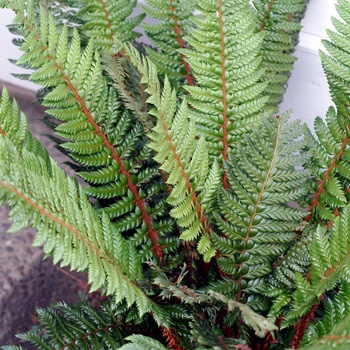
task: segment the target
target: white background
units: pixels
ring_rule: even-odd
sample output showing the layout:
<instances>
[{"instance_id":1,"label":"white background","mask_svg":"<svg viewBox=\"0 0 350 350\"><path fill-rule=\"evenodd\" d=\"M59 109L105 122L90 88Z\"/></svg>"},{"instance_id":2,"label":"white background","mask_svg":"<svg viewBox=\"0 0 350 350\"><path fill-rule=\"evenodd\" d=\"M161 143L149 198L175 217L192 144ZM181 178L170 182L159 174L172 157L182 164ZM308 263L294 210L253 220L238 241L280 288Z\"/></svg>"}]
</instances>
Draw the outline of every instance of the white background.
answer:
<instances>
[{"instance_id":1,"label":"white background","mask_svg":"<svg viewBox=\"0 0 350 350\"><path fill-rule=\"evenodd\" d=\"M288 89L280 108L282 112L288 109L293 109L293 119L298 118L304 120L311 126L315 117L318 115L324 117L327 110L331 102L328 91L327 83L323 73L320 61L318 55L318 50L322 48L321 39L326 37L325 28L331 28L332 26L330 17L336 13L334 4L337 0L310 0L305 18L303 22L304 27L301 34L300 41L295 54L299 58L294 66L294 70L288 84ZM11 76L12 73L28 72L15 66L8 61L8 58L18 58L20 54L19 49L12 44L12 34L7 31L6 24L11 23L13 16L12 12L8 10L0 9L0 37L1 41L0 62L0 80L21 86L31 89L36 89L35 85L31 83L25 82Z\"/></svg>"}]
</instances>

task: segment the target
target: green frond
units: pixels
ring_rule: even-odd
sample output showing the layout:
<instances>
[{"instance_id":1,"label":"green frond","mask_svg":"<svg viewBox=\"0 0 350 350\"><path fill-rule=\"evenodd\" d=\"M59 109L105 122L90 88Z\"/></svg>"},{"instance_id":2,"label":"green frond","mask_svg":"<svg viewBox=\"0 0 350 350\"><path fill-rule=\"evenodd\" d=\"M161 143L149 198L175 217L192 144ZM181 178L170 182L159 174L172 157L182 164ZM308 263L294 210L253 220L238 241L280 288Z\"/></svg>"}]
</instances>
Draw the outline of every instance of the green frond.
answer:
<instances>
[{"instance_id":1,"label":"green frond","mask_svg":"<svg viewBox=\"0 0 350 350\"><path fill-rule=\"evenodd\" d=\"M291 309L285 317L284 326L294 324L302 315L308 311L325 292L334 289L339 280L349 280L349 248L350 241L349 236L350 214L350 207L346 206L340 216L334 219L332 227L326 231L319 225L314 233L313 239L310 245L310 252L311 268L307 282L301 275L295 275L296 281L300 281L296 285L296 290L293 294L293 299L291 305Z\"/></svg>"},{"instance_id":2,"label":"green frond","mask_svg":"<svg viewBox=\"0 0 350 350\"><path fill-rule=\"evenodd\" d=\"M125 338L132 334L132 331L142 331L142 325L134 325L129 321L140 322L141 319L127 320L129 314L135 310L126 308L124 303L116 305L111 299L100 303L98 308L89 302L81 300L74 305L68 305L63 302L53 303L49 308L40 308L36 310L36 318L38 325L27 333L17 335L21 340L29 342L38 349L53 349L48 344L57 344L60 348L71 349L78 349L87 350L92 348L97 349L119 349L125 342ZM154 331L155 326L146 320L143 321ZM9 349L14 349L14 347L6 347Z\"/></svg>"},{"instance_id":3,"label":"green frond","mask_svg":"<svg viewBox=\"0 0 350 350\"><path fill-rule=\"evenodd\" d=\"M347 316L340 322L332 325L330 332L320 337L320 339L314 343L310 345L306 345L306 346L299 349L304 350L326 350L330 349L341 350L348 350L350 342L349 340L350 336L350 330L349 326L350 322L350 317Z\"/></svg>"},{"instance_id":4,"label":"green frond","mask_svg":"<svg viewBox=\"0 0 350 350\"><path fill-rule=\"evenodd\" d=\"M205 199L205 204L210 203L213 199L215 191L220 181L217 162L214 162L210 171L208 155L204 138L196 142L196 128L193 120L189 119L189 109L185 100L177 109L175 90L171 88L169 80L165 78L164 86L162 90L157 75L157 68L149 59L143 58L133 49L129 46L126 50L129 57L142 74L142 82L147 84L146 90L149 94L148 102L156 107L149 112L157 118L157 123L149 136L151 141L148 146L156 151L155 159L160 165L160 169L168 173L167 183L173 187L166 201L174 207L169 214L176 219L178 226L184 229L180 237L187 241L193 241L202 236L198 246L199 252L205 256L205 260L209 260L215 254L210 241L210 227L198 195L200 192ZM207 188L214 185L214 188Z\"/></svg>"},{"instance_id":5,"label":"green frond","mask_svg":"<svg viewBox=\"0 0 350 350\"><path fill-rule=\"evenodd\" d=\"M115 297L116 302L126 299L129 306L136 302L140 315L152 310L152 303L140 289L135 285L135 281L141 278L142 274L139 258L133 245L125 240L118 231L114 229L106 215L99 218L86 197L82 188L73 180L67 177L54 161L50 159L51 174L43 167L44 160L25 149L20 153L16 150L10 141L2 137L0 150L1 173L0 188L11 208L10 217L16 224L10 228L11 231L30 226L36 228L38 232L34 241L34 246L43 245L45 254L53 256L55 264L61 261L61 266L70 265L72 269L80 271L88 271L89 282L91 286L91 292L107 285L107 293ZM21 172L17 172L17 164L22 164Z\"/></svg>"},{"instance_id":6,"label":"green frond","mask_svg":"<svg viewBox=\"0 0 350 350\"><path fill-rule=\"evenodd\" d=\"M168 252L177 248L178 242L175 232L174 223L164 216L168 204L157 195L166 190L156 165L152 158L152 152L146 145L143 126L132 113L124 109L116 91L108 85L100 64L100 56L90 41L83 51L78 32L74 30L71 41L67 36L66 26L58 33L54 19L46 14L43 8L39 24L34 23L31 31L22 47L25 52L19 61L27 63L36 69L30 78L36 83L51 88L43 99L43 105L48 107L47 113L63 122L57 128L56 133L70 141L61 145L77 163L87 169L80 175L93 186L87 189L85 193L100 199L100 210L119 223L117 227L123 235L127 230L126 236L137 246L145 261L154 256L159 259L163 259L162 242L166 243ZM155 224L162 222L167 226L162 230L156 231Z\"/></svg>"},{"instance_id":7,"label":"green frond","mask_svg":"<svg viewBox=\"0 0 350 350\"><path fill-rule=\"evenodd\" d=\"M146 47L146 51L151 60L155 63L160 74L167 75L172 85L181 88L184 83L193 85L194 83L190 68L183 54L179 53L177 49L184 49L187 45L184 38L188 33L187 27L190 25L190 19L192 15L194 3L192 0L146 0L147 6L143 6L145 13L150 17L158 20L158 24L143 24L143 28L156 46L157 49Z\"/></svg>"},{"instance_id":8,"label":"green frond","mask_svg":"<svg viewBox=\"0 0 350 350\"><path fill-rule=\"evenodd\" d=\"M343 280L337 293L334 299L329 298L325 304L325 314L322 319L315 323L311 323L306 331L302 341L301 346L309 345L315 342L320 338L325 337L330 334L332 334L332 329L346 318L348 318L350 311L350 305L349 301L350 291L350 287L349 282Z\"/></svg>"},{"instance_id":9,"label":"green frond","mask_svg":"<svg viewBox=\"0 0 350 350\"><path fill-rule=\"evenodd\" d=\"M304 275L306 274L310 266L309 250L315 228L312 226L308 226L305 228L299 228L304 230L302 231L299 236L283 254L277 258L273 265L273 269L268 278L268 284L272 289L267 291L268 295L275 290L281 291L282 290L286 291L286 288L292 290L295 273L297 272Z\"/></svg>"},{"instance_id":10,"label":"green frond","mask_svg":"<svg viewBox=\"0 0 350 350\"><path fill-rule=\"evenodd\" d=\"M224 2L220 1L216 3L206 0L199 0L196 4L200 14L193 17L194 27L189 29L190 35L184 39L194 48L181 50L190 66L199 86L187 86L186 89L190 95L189 101L192 107L191 116L196 122L199 134L206 139L210 155L216 157L220 155L226 161L235 142L243 137L242 135L251 129L253 124L257 122L267 100L263 95L267 85L263 81L264 71L261 67L260 49L265 36L261 33L255 33L255 16L248 2L244 0L231 0Z\"/></svg>"},{"instance_id":11,"label":"green frond","mask_svg":"<svg viewBox=\"0 0 350 350\"><path fill-rule=\"evenodd\" d=\"M31 134L28 130L28 123L26 117L20 110L16 100L12 102L9 95L8 90L4 86L0 99L0 135L2 135L11 141L20 153L25 144L26 149L34 154L43 158L48 165L48 153L34 137Z\"/></svg>"},{"instance_id":12,"label":"green frond","mask_svg":"<svg viewBox=\"0 0 350 350\"><path fill-rule=\"evenodd\" d=\"M348 126L346 120L343 115L337 112L331 106L327 113L326 122L319 117L315 119L315 131L317 138L316 140L310 133L309 138L309 147L312 153L311 161L307 165L313 175L313 180L310 184L313 195L309 209L325 220L333 220L335 211L340 209L347 205L346 191L348 187L347 182L350 177L350 162L346 155L349 151L348 132Z\"/></svg>"},{"instance_id":13,"label":"green frond","mask_svg":"<svg viewBox=\"0 0 350 350\"><path fill-rule=\"evenodd\" d=\"M345 117L348 115L348 108L347 101L349 98L349 82L350 62L347 58L348 54L349 46L348 42L349 36L350 19L348 15L349 5L347 1L339 0L336 8L340 18L333 20L337 32L329 30L327 32L330 40L324 40L323 43L328 53L328 55L323 52L320 53L323 68L327 77L330 88L330 93L339 113Z\"/></svg>"},{"instance_id":14,"label":"green frond","mask_svg":"<svg viewBox=\"0 0 350 350\"><path fill-rule=\"evenodd\" d=\"M130 341L130 343L128 343L117 349L122 350L142 350L146 349L155 350L164 350L169 349L156 340L152 338L139 334L134 334L124 339Z\"/></svg>"},{"instance_id":15,"label":"green frond","mask_svg":"<svg viewBox=\"0 0 350 350\"><path fill-rule=\"evenodd\" d=\"M77 17L81 19L83 23L83 25L79 27L79 33L87 38L93 39L96 48L106 50L115 53L119 50L121 42L130 41L141 35L135 32L134 28L138 26L146 15L142 14L130 17L137 4L137 1L124 0L79 0L84 5L77 13Z\"/></svg>"},{"instance_id":16,"label":"green frond","mask_svg":"<svg viewBox=\"0 0 350 350\"><path fill-rule=\"evenodd\" d=\"M286 89L286 85L296 58L291 55L298 41L298 35L302 27L300 23L306 9L307 0L277 0L273 1L267 0L254 0L253 5L256 11L257 21L257 30L264 33L264 38L261 50L262 62L261 66L265 69L264 81L268 81L268 85L265 92L268 97L268 102L266 108L274 113L278 113L278 105L281 101Z\"/></svg>"},{"instance_id":17,"label":"green frond","mask_svg":"<svg viewBox=\"0 0 350 350\"><path fill-rule=\"evenodd\" d=\"M350 61L346 58L349 50L347 41L349 37L350 20L347 14L349 10L349 4L345 1L338 1L337 10L341 19L333 19L334 24L337 32L332 31L328 31L329 40L322 41L328 53L320 52L321 59L324 70L328 80L331 95L336 108L330 108L327 114L327 124L318 117L315 122L315 130L319 141L313 141L311 146L314 150L314 162L310 164L315 177L313 185L314 195L313 201L310 205L310 210L314 210L322 219L329 220L333 220L334 214L347 205L347 198L348 180L350 176L349 154L349 108L348 106L349 94Z\"/></svg>"},{"instance_id":18,"label":"green frond","mask_svg":"<svg viewBox=\"0 0 350 350\"><path fill-rule=\"evenodd\" d=\"M288 114L277 118L273 117L263 119L262 126L251 134L235 151L236 159L232 157L225 165L230 186L228 191L220 191L219 203L220 217L216 215L216 221L220 232L220 236L213 236L214 245L220 252L221 256L218 260L219 266L229 277L227 281L223 283L228 285L228 296L239 295L244 291L251 293L259 293L263 280L272 270L272 262L279 256L285 253L288 248L297 238L295 232L300 222L306 215L306 211L290 207L289 203L293 201L297 202L305 195L308 173L299 167L308 160L308 155L300 153L303 143L304 127L299 122L287 123ZM214 288L222 289L222 283L215 283Z\"/></svg>"}]
</instances>

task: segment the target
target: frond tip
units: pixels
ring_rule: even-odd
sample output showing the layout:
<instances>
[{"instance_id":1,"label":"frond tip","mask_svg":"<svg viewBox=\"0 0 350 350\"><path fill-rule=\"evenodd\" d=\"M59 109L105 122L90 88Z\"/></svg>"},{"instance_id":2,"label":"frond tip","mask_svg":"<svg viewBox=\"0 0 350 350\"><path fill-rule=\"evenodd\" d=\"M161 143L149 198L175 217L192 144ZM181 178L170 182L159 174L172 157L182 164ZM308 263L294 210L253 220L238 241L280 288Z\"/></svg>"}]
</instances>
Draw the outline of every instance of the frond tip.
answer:
<instances>
[{"instance_id":1,"label":"frond tip","mask_svg":"<svg viewBox=\"0 0 350 350\"><path fill-rule=\"evenodd\" d=\"M195 122L189 118L190 111L185 100L177 108L176 94L166 76L163 89L161 89L157 74L157 67L147 58L142 58L131 46L126 46L125 50L133 63L140 71L142 75L142 82L149 84L146 90L149 94L148 102L154 106L150 113L157 118L157 123L149 136L152 141L148 146L157 152L154 158L160 165L160 169L168 174L167 183L173 188L166 201L173 207L169 214L175 218L179 227L183 229L180 238L189 241L196 240L199 236L198 251L204 255L205 260L209 261L215 253L211 243L210 232L210 225L201 202L203 200L205 207L209 209L215 199L214 195L220 182L220 172L218 164L215 160L210 168L209 157L204 137L197 140Z\"/></svg>"}]
</instances>

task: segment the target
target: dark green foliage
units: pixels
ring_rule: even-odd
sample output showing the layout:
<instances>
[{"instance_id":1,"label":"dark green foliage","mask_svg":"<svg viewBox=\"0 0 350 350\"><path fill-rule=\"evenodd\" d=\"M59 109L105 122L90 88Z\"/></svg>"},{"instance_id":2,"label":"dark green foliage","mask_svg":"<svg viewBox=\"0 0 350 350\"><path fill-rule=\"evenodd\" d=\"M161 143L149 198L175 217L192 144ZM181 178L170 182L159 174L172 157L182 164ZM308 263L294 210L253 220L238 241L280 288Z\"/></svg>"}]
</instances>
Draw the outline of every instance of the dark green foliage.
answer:
<instances>
[{"instance_id":1,"label":"dark green foliage","mask_svg":"<svg viewBox=\"0 0 350 350\"><path fill-rule=\"evenodd\" d=\"M325 123L320 117L315 120L315 138L301 122L288 122L289 114L273 115L282 96L294 59L291 55L297 40L307 0L255 0L252 5L249 0L148 0L145 12L159 23L144 26L156 48L145 47L134 41L138 36L135 28L144 18L144 13L133 18L136 1L86 0L40 1L0 0L0 6L16 11L15 23L9 30L21 36L16 42L24 53L16 64L33 69L30 79L42 87L37 98L47 109L47 121L57 134L52 138L71 159L71 167L84 181L84 186L67 177L28 130L27 121L4 89L0 102L0 201L9 203L13 231L29 226L38 229L33 245L41 245L47 256L53 256L54 262L87 272L91 290L106 295L93 305L86 301L73 305L58 303L37 311L38 327L19 336L41 349L233 349L278 349L325 346L343 348L348 340L350 231L349 70L350 1L338 0L338 9L342 20L333 20L337 33L330 32L325 46L329 54L320 54L336 107L329 109Z\"/></svg>"},{"instance_id":2,"label":"dark green foliage","mask_svg":"<svg viewBox=\"0 0 350 350\"><path fill-rule=\"evenodd\" d=\"M219 199L220 217L216 217L220 235L213 235L214 245L221 253L221 257L218 261L220 269L228 276L232 275L232 278L217 282L216 287L232 297L236 296L241 299L243 292L250 295L261 292L264 278L270 273L272 268L271 264L274 259L286 251L291 244L297 237L295 232L300 222L306 215L305 211L289 207L288 202L299 201L306 193L306 184L308 173L303 170L296 171L296 167L308 161L308 156L299 152L306 140L300 139L304 131L304 126L297 122L287 124L287 115L263 119L261 127L254 130L250 136L238 147L234 150L235 158L231 157L225 166L228 176L230 187L229 191L221 190Z\"/></svg>"}]
</instances>

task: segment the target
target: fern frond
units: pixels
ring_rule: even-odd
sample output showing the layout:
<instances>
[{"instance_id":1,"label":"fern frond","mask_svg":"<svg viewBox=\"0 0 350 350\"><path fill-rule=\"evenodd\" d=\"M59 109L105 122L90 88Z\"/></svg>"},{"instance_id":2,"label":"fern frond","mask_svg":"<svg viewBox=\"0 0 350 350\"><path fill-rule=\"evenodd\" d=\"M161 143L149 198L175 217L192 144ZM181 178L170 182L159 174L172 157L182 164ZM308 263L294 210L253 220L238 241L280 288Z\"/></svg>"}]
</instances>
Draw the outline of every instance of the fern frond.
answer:
<instances>
[{"instance_id":1,"label":"fern frond","mask_svg":"<svg viewBox=\"0 0 350 350\"><path fill-rule=\"evenodd\" d=\"M340 323L336 324L328 334L322 337L315 343L301 348L301 350L326 350L330 349L341 350L346 350L349 348L350 340L350 316L345 317Z\"/></svg>"},{"instance_id":2,"label":"fern frond","mask_svg":"<svg viewBox=\"0 0 350 350\"><path fill-rule=\"evenodd\" d=\"M350 20L347 14L349 10L350 6L347 1L338 1L337 10L342 20L336 19L332 19L338 33L333 31L327 31L330 40L325 40L322 42L330 55L320 52L322 64L327 77L333 101L337 109L330 108L327 114L327 125L318 117L315 122L315 128L319 142L314 145L315 153L315 169L312 171L316 174L314 188L315 193L314 198L310 206L310 210L314 209L319 216L326 220L333 220L334 214L347 204L348 179L350 178L349 151L349 108L348 103L349 97L350 67L350 63L346 58L349 51L347 41L349 37Z\"/></svg>"},{"instance_id":3,"label":"fern frond","mask_svg":"<svg viewBox=\"0 0 350 350\"><path fill-rule=\"evenodd\" d=\"M61 266L70 265L72 269L80 271L88 271L88 277L92 292L106 285L106 293L114 296L117 303L126 298L129 307L136 302L140 315L152 310L152 303L144 293L134 282L142 277L141 264L136 251L133 245L125 240L121 235L111 224L107 216L103 214L100 219L86 197L82 188L73 180L67 177L54 161L50 159L50 166L47 166L42 158L24 149L20 154L10 141L1 137L0 142L0 154L1 172L0 187L2 195L8 201L10 208L10 217L15 223L9 230L13 231L30 226L36 228L38 232L34 241L35 246L43 245L45 254L53 256L54 263L61 261ZM21 164L21 172L17 171L17 164ZM50 173L47 168L51 169Z\"/></svg>"},{"instance_id":4,"label":"fern frond","mask_svg":"<svg viewBox=\"0 0 350 350\"><path fill-rule=\"evenodd\" d=\"M11 101L8 91L5 86L1 92L0 103L0 134L11 141L20 153L24 144L26 149L34 154L43 158L48 165L49 163L49 156L47 150L43 148L39 142L32 135L28 130L28 125L26 117L19 109L17 101Z\"/></svg>"},{"instance_id":5,"label":"fern frond","mask_svg":"<svg viewBox=\"0 0 350 350\"><path fill-rule=\"evenodd\" d=\"M343 280L337 293L334 299L329 298L325 304L325 314L322 319L315 323L311 323L306 331L302 341L301 346L309 345L315 342L320 338L327 337L327 335L332 334L332 329L346 318L348 318L350 311L350 286L348 281Z\"/></svg>"},{"instance_id":6,"label":"fern frond","mask_svg":"<svg viewBox=\"0 0 350 350\"><path fill-rule=\"evenodd\" d=\"M350 242L349 236L350 214L350 207L346 206L340 216L335 219L331 228L327 232L320 226L317 228L310 246L311 269L309 273L308 282L298 274L295 275L297 282L291 305L291 309L285 317L285 321L283 322L283 326L293 324L313 306L318 303L319 298L327 291L334 289L339 280L349 280L349 272Z\"/></svg>"},{"instance_id":7,"label":"fern frond","mask_svg":"<svg viewBox=\"0 0 350 350\"><path fill-rule=\"evenodd\" d=\"M199 86L187 86L186 89L190 95L189 101L193 108L191 112L191 118L195 119L199 134L205 137L211 156L227 160L235 142L243 137L241 136L252 128L253 123L257 122L267 100L263 95L267 83L259 82L263 80L264 71L261 67L261 60L260 51L264 36L262 33L255 33L255 17L249 3L244 0L233 0L212 2L208 0L198 0L197 5L200 15L193 17L194 27L189 29L190 35L184 39L194 48L181 50L190 66Z\"/></svg>"},{"instance_id":8,"label":"fern frond","mask_svg":"<svg viewBox=\"0 0 350 350\"><path fill-rule=\"evenodd\" d=\"M156 199L154 195L166 191L155 163L151 161L152 153L145 143L143 127L127 110L123 112L116 92L110 87L102 73L99 54L95 51L91 42L86 47L82 53L79 34L75 29L70 43L68 40L65 26L59 35L52 16L47 17L43 9L39 25L34 22L28 29L26 40L22 47L25 52L19 62L25 62L37 70L30 76L34 82L52 89L44 98L43 104L49 108L47 112L52 116L64 122L56 128L58 134L71 141L61 145L71 153L71 157L78 163L86 167L88 171L80 173L83 178L93 184L98 184L96 188L88 188L86 191L89 195L108 200L101 210L111 218L118 219L117 229L126 234L140 248L140 252L145 261L154 256L162 261L163 255L161 241L163 237L169 251L176 249L177 245L173 222L164 216L167 205L160 195ZM145 185L146 179L153 179Z\"/></svg>"},{"instance_id":9,"label":"fern frond","mask_svg":"<svg viewBox=\"0 0 350 350\"><path fill-rule=\"evenodd\" d=\"M106 50L115 53L119 51L121 42L126 41L130 41L140 36L140 34L135 32L134 28L139 25L145 16L144 14L130 17L138 1L122 0L80 0L84 5L77 13L77 17L81 19L83 24L79 29L79 33L87 38L92 39L96 48Z\"/></svg>"},{"instance_id":10,"label":"fern frond","mask_svg":"<svg viewBox=\"0 0 350 350\"><path fill-rule=\"evenodd\" d=\"M258 26L258 31L265 33L261 51L262 59L262 66L265 70L264 80L269 83L265 91L269 99L266 108L274 113L278 112L278 105L281 101L286 88L287 81L293 68L293 64L297 57L291 55L297 43L298 35L302 27L300 23L306 9L306 3L309 1L301 0L254 0L253 5L256 11Z\"/></svg>"},{"instance_id":11,"label":"fern frond","mask_svg":"<svg viewBox=\"0 0 350 350\"><path fill-rule=\"evenodd\" d=\"M120 53L120 57L116 57L112 55L103 55L103 67L112 80L113 81L113 85L118 92L120 97L123 101L126 108L133 112L133 114L137 117L144 127L145 130L148 134L150 130L154 125L154 120L151 119L148 113L149 107L146 102L147 97L143 84L140 83L140 78L139 73L126 57L123 57Z\"/></svg>"},{"instance_id":12,"label":"fern frond","mask_svg":"<svg viewBox=\"0 0 350 350\"><path fill-rule=\"evenodd\" d=\"M201 138L196 143L196 127L193 121L189 120L189 110L185 100L178 109L175 92L171 87L169 80L165 78L164 86L162 90L157 75L157 68L149 59L141 57L132 47L128 46L126 51L131 60L142 73L142 81L148 85L146 90L149 94L148 102L156 107L149 112L157 118L157 123L149 136L152 141L149 146L157 152L154 159L161 164L160 169L169 174L166 182L173 187L167 199L173 208L170 213L176 220L178 225L184 229L180 237L187 241L192 241L201 236L198 246L198 250L203 256L208 262L215 252L211 244L210 233L210 225L202 206L201 198L207 206L214 198L214 193L220 182L220 171L216 160L210 170L209 161L205 140Z\"/></svg>"},{"instance_id":13,"label":"fern frond","mask_svg":"<svg viewBox=\"0 0 350 350\"><path fill-rule=\"evenodd\" d=\"M63 349L112 349L119 349L125 342L125 338L134 332L143 331L147 325L149 334L157 330L157 325L153 324L145 317L142 324L140 318L135 319L129 318L129 315L135 311L126 307L125 303L117 304L111 300L104 301L99 303L98 307L94 307L89 301L82 300L73 305L68 305L64 302L53 303L49 308L40 308L36 310L36 319L38 326L28 332L17 335L22 341L26 341L33 345L38 349L53 349L49 344L54 344L58 347ZM12 347L6 347L9 349L15 349ZM138 323L137 325L130 322Z\"/></svg>"},{"instance_id":14,"label":"fern frond","mask_svg":"<svg viewBox=\"0 0 350 350\"><path fill-rule=\"evenodd\" d=\"M272 291L277 288L279 291L292 288L295 273L298 272L302 274L306 274L310 266L309 247L312 240L312 236L315 229L313 226L309 226L303 229L298 238L282 256L278 257L272 267L273 269L271 274L268 278L268 284L272 287Z\"/></svg>"},{"instance_id":15,"label":"fern frond","mask_svg":"<svg viewBox=\"0 0 350 350\"><path fill-rule=\"evenodd\" d=\"M192 15L194 2L192 0L188 1L182 0L147 0L146 3L150 6L144 6L143 9L148 16L159 21L157 24L143 24L143 28L156 46L158 50L152 49L146 46L146 51L151 60L155 63L160 73L167 75L170 81L173 86L181 88L185 80L188 85L194 85L194 80L192 76L191 69L185 58L184 54L179 53L177 49L182 49L186 47L184 36L189 33L187 28L190 24L190 19Z\"/></svg>"},{"instance_id":16,"label":"fern frond","mask_svg":"<svg viewBox=\"0 0 350 350\"><path fill-rule=\"evenodd\" d=\"M220 214L216 218L221 235L213 235L214 246L220 251L221 257L218 261L220 268L228 276L226 280L215 283L214 288L231 297L243 298L242 293L260 293L263 280L271 271L272 263L279 255L283 254L291 243L296 240L295 230L307 213L302 210L293 208L288 205L292 200L297 202L305 195L308 172L299 167L308 160L308 155L299 152L305 142L303 138L305 127L298 122L287 123L288 113L280 117L272 117L263 119L262 127L254 131L235 151L236 158L231 158L225 165L230 186L229 191L221 190L219 201Z\"/></svg>"},{"instance_id":17,"label":"fern frond","mask_svg":"<svg viewBox=\"0 0 350 350\"><path fill-rule=\"evenodd\" d=\"M152 338L139 334L134 334L124 339L130 341L130 343L128 343L117 349L120 350L142 350L146 349L155 350L165 350L169 349L156 340Z\"/></svg>"},{"instance_id":18,"label":"fern frond","mask_svg":"<svg viewBox=\"0 0 350 350\"><path fill-rule=\"evenodd\" d=\"M336 8L340 18L338 19L333 18L332 20L337 31L326 30L330 40L323 40L324 45L329 54L328 55L321 51L320 55L324 71L327 77L330 88L330 93L339 113L346 118L348 114L349 108L347 102L349 98L349 89L350 63L348 59L349 43L348 45L350 21L348 14L350 6L347 1L339 0Z\"/></svg>"},{"instance_id":19,"label":"fern frond","mask_svg":"<svg viewBox=\"0 0 350 350\"><path fill-rule=\"evenodd\" d=\"M310 168L313 175L313 180L311 183L311 189L313 193L312 203L309 206L309 211L313 211L318 216L325 220L333 220L336 212L347 205L348 200L346 196L346 192L348 188L348 181L350 178L350 158L348 158L349 149L349 141L348 120L343 115L337 112L332 107L327 111L326 123L319 116L315 121L315 132L318 137L316 141L310 133L310 146L312 153L312 162L306 165Z\"/></svg>"}]
</instances>

